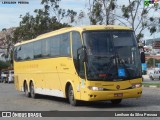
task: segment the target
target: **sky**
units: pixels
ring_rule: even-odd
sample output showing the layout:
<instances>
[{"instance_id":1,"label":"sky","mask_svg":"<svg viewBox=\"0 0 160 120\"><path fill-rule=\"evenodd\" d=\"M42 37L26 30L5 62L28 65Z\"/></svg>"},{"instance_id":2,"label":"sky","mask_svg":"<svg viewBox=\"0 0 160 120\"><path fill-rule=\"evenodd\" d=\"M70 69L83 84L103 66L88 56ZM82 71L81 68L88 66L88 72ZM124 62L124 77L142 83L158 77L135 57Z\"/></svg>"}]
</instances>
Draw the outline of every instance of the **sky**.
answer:
<instances>
[{"instance_id":1,"label":"sky","mask_svg":"<svg viewBox=\"0 0 160 120\"><path fill-rule=\"evenodd\" d=\"M34 14L33 10L43 8L43 5L39 4L41 3L41 0L24 0L29 2L29 4L21 5L15 4L17 5L5 5L1 2L6 0L0 0L0 31L4 28L16 27L19 26L19 23L21 19L20 18L19 19L20 15L24 15L28 12L32 15ZM87 0L61 0L61 2L60 6L65 9L72 9L78 12L81 10L87 11L87 6L86 8ZM88 19L83 19L83 20L78 22L75 26L84 25L89 25L90 23ZM160 35L158 33L153 36L149 36L151 35L146 31L145 32L145 38L143 39L147 39L159 36L160 38ZM118 4L126 4L128 0L118 0ZM154 11L155 16L160 17L160 11L156 13ZM120 14L120 11L116 11L117 14ZM19 1L17 0L8 0L11 1Z\"/></svg>"},{"instance_id":2,"label":"sky","mask_svg":"<svg viewBox=\"0 0 160 120\"><path fill-rule=\"evenodd\" d=\"M0 30L2 30L4 28L16 27L18 26L21 19L19 18L21 14L22 15L26 15L24 14L28 12L33 13L34 9L38 8L42 8L44 6L40 5L40 4L39 0L28 0L29 2L29 4L21 5L5 5L1 3L1 0L0 1ZM12 0L15 1L19 1L17 0Z\"/></svg>"},{"instance_id":3,"label":"sky","mask_svg":"<svg viewBox=\"0 0 160 120\"><path fill-rule=\"evenodd\" d=\"M37 9L43 8L43 5L39 4L41 3L41 0L25 0L29 2L29 4L21 5L15 4L17 5L6 5L2 4L2 0L0 0L0 30L2 30L4 28L16 27L18 26L21 19L20 18L19 19L20 15L24 15L28 12L33 15L35 13L33 12L36 8ZM70 9L74 9L75 11L79 11L85 8L85 3L86 3L85 1L87 0L62 0L61 4L62 8ZM10 0L13 1L19 1L17 0Z\"/></svg>"}]
</instances>

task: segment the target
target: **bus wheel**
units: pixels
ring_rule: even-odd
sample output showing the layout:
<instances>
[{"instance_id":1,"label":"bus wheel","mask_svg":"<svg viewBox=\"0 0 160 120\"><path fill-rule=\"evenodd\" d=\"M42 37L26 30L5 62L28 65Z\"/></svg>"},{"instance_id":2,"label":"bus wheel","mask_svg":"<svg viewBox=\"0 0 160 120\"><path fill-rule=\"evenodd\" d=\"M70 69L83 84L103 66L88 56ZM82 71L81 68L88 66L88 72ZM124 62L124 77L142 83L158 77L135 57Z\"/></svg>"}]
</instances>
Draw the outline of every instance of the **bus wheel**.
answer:
<instances>
[{"instance_id":1,"label":"bus wheel","mask_svg":"<svg viewBox=\"0 0 160 120\"><path fill-rule=\"evenodd\" d=\"M121 103L122 99L114 99L116 100L111 100L112 104L116 105Z\"/></svg>"},{"instance_id":2,"label":"bus wheel","mask_svg":"<svg viewBox=\"0 0 160 120\"><path fill-rule=\"evenodd\" d=\"M28 86L26 82L24 85L24 89L25 95L26 97L30 97L30 92L28 90Z\"/></svg>"},{"instance_id":3,"label":"bus wheel","mask_svg":"<svg viewBox=\"0 0 160 120\"><path fill-rule=\"evenodd\" d=\"M35 99L36 97L37 99L37 94L35 94L34 87L33 81L32 83L31 81L30 87L31 97Z\"/></svg>"},{"instance_id":4,"label":"bus wheel","mask_svg":"<svg viewBox=\"0 0 160 120\"><path fill-rule=\"evenodd\" d=\"M75 100L74 96L74 92L72 86L70 84L68 91L68 99L70 104L74 106L78 105L78 102L80 101L76 100Z\"/></svg>"}]
</instances>

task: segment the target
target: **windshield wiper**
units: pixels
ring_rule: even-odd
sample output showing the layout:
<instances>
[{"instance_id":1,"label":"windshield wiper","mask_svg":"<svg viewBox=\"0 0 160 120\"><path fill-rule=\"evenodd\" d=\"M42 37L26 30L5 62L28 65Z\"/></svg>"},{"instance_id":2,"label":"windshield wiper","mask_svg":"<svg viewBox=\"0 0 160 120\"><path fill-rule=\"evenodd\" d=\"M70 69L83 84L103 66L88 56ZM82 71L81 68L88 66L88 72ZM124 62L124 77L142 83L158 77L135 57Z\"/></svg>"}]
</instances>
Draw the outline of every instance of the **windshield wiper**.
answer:
<instances>
[{"instance_id":1,"label":"windshield wiper","mask_svg":"<svg viewBox=\"0 0 160 120\"><path fill-rule=\"evenodd\" d=\"M93 55L93 57L98 59L105 58L111 58L115 56L113 55Z\"/></svg>"}]
</instances>

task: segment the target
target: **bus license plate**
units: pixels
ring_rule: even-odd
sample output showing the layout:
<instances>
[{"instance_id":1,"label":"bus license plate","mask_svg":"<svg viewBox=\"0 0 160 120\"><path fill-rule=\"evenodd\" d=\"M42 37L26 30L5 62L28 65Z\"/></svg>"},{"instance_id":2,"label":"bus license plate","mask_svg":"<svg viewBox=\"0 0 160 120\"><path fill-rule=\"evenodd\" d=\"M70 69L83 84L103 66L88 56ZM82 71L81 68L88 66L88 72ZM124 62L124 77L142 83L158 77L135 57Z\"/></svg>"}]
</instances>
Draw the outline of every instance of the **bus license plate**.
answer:
<instances>
[{"instance_id":1,"label":"bus license plate","mask_svg":"<svg viewBox=\"0 0 160 120\"><path fill-rule=\"evenodd\" d=\"M123 93L116 93L115 92L114 97L122 97L123 95Z\"/></svg>"}]
</instances>

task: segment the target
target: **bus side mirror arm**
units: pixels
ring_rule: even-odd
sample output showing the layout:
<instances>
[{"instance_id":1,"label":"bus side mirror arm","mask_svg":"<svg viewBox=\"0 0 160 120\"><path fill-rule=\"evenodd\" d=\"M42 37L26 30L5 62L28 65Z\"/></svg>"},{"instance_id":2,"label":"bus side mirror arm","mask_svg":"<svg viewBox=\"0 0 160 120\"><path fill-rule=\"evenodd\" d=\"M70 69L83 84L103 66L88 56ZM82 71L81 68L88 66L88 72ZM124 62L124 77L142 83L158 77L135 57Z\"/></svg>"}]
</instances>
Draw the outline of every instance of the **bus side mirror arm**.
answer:
<instances>
[{"instance_id":1,"label":"bus side mirror arm","mask_svg":"<svg viewBox=\"0 0 160 120\"><path fill-rule=\"evenodd\" d=\"M83 62L87 62L87 55L86 46L83 46L78 49L77 50L77 55L78 59L77 57L78 61L79 59Z\"/></svg>"},{"instance_id":2,"label":"bus side mirror arm","mask_svg":"<svg viewBox=\"0 0 160 120\"><path fill-rule=\"evenodd\" d=\"M86 47L84 46L82 46L82 49L80 54L80 58L82 61L83 62L87 62L87 54Z\"/></svg>"},{"instance_id":3,"label":"bus side mirror arm","mask_svg":"<svg viewBox=\"0 0 160 120\"><path fill-rule=\"evenodd\" d=\"M78 71L80 71L80 61L85 62L87 62L87 55L86 46L83 46L77 49L77 57L78 67Z\"/></svg>"},{"instance_id":4,"label":"bus side mirror arm","mask_svg":"<svg viewBox=\"0 0 160 120\"><path fill-rule=\"evenodd\" d=\"M143 52L141 52L141 63L145 63L145 53Z\"/></svg>"}]
</instances>

